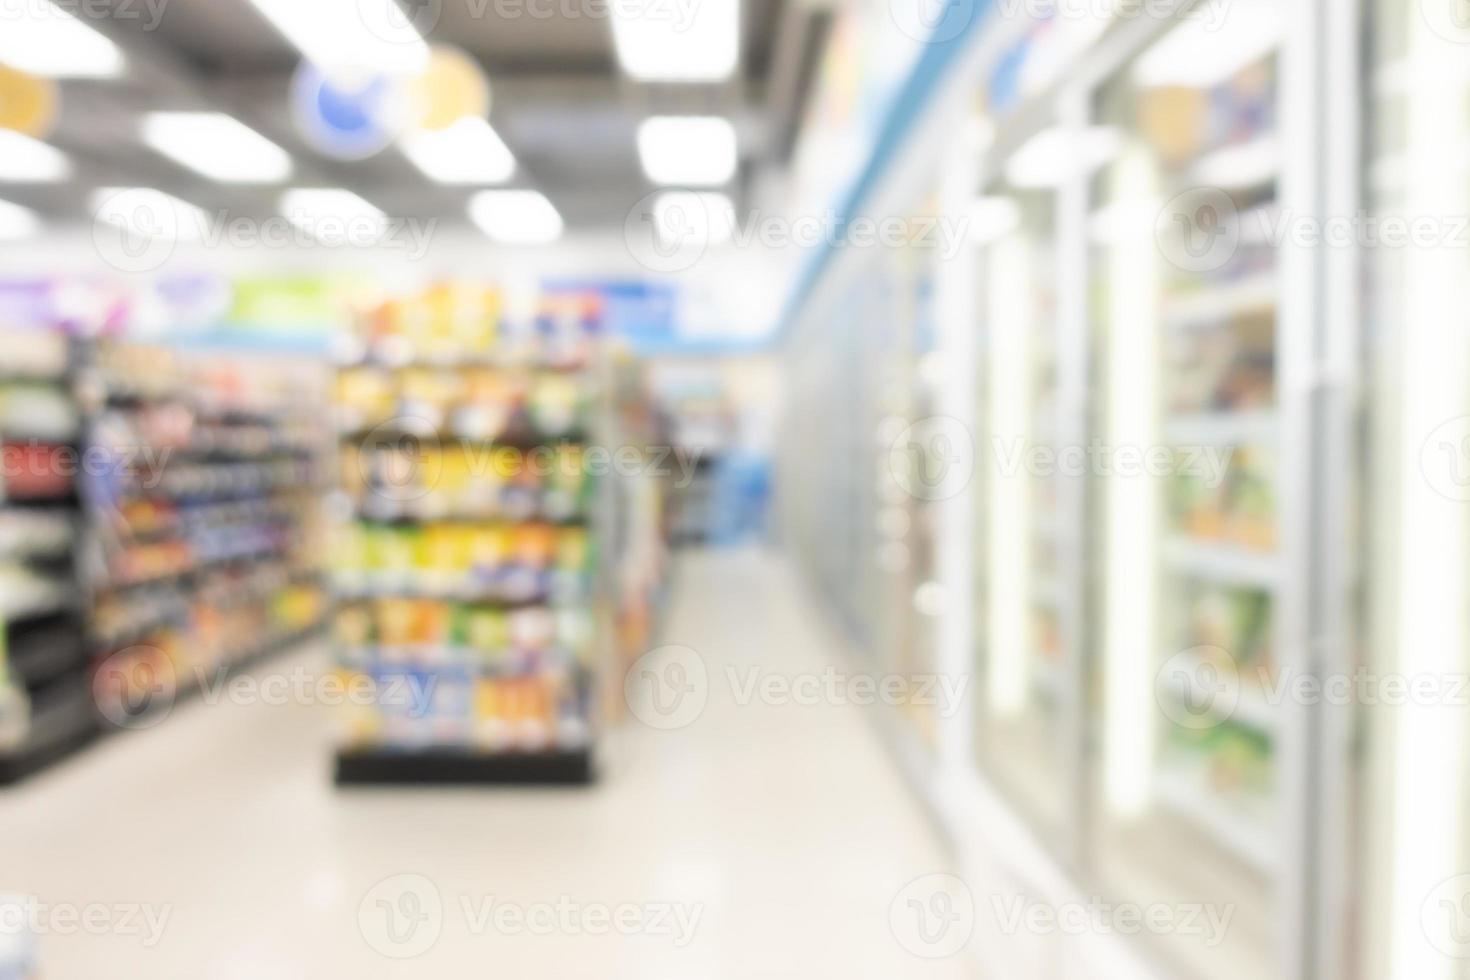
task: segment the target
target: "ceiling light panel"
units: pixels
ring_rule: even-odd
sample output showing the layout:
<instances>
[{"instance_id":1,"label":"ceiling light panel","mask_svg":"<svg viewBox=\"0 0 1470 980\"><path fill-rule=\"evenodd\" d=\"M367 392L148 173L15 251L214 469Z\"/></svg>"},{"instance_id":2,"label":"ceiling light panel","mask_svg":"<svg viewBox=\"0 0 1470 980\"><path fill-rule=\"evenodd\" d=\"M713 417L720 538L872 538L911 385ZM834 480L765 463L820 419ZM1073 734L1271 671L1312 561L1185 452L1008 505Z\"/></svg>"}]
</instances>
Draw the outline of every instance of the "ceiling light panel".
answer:
<instances>
[{"instance_id":1,"label":"ceiling light panel","mask_svg":"<svg viewBox=\"0 0 1470 980\"><path fill-rule=\"evenodd\" d=\"M286 151L228 115L208 112L159 112L147 114L143 124L143 139L149 146L195 172L218 181L230 183L271 183L286 180L292 172L292 161Z\"/></svg>"},{"instance_id":2,"label":"ceiling light panel","mask_svg":"<svg viewBox=\"0 0 1470 980\"><path fill-rule=\"evenodd\" d=\"M646 82L703 83L723 81L733 76L738 65L740 46L740 0L703 0L690 4L669 3L664 0L621 0L611 5L614 46L620 66L632 78Z\"/></svg>"},{"instance_id":3,"label":"ceiling light panel","mask_svg":"<svg viewBox=\"0 0 1470 980\"><path fill-rule=\"evenodd\" d=\"M698 187L718 186L727 182L734 176L738 165L738 150L735 129L729 121L720 117L662 116L647 119L638 127L637 142L642 167L648 179L657 184Z\"/></svg>"},{"instance_id":4,"label":"ceiling light panel","mask_svg":"<svg viewBox=\"0 0 1470 980\"><path fill-rule=\"evenodd\" d=\"M502 183L515 174L516 163L512 153L487 121L478 117L465 117L444 130L413 132L401 140L402 150L411 162L430 179L441 184L464 185Z\"/></svg>"},{"instance_id":5,"label":"ceiling light panel","mask_svg":"<svg viewBox=\"0 0 1470 980\"><path fill-rule=\"evenodd\" d=\"M143 238L193 242L203 240L210 224L209 215L201 208L154 188L103 187L95 191L91 198L91 208L96 221L114 226L126 233Z\"/></svg>"},{"instance_id":6,"label":"ceiling light panel","mask_svg":"<svg viewBox=\"0 0 1470 980\"><path fill-rule=\"evenodd\" d=\"M26 0L0 15L0 62L19 70L47 78L106 78L121 75L125 68L125 59L116 45L72 15L46 0Z\"/></svg>"},{"instance_id":7,"label":"ceiling light panel","mask_svg":"<svg viewBox=\"0 0 1470 980\"><path fill-rule=\"evenodd\" d=\"M13 241L32 237L40 230L41 224L39 217L33 211L7 201L0 200L0 241Z\"/></svg>"},{"instance_id":8,"label":"ceiling light panel","mask_svg":"<svg viewBox=\"0 0 1470 980\"><path fill-rule=\"evenodd\" d=\"M385 235L389 224L387 215L377 207L351 191L338 188L297 188L283 195L280 204L281 213L294 225L313 237L328 229L333 237L345 233L349 225L365 239Z\"/></svg>"},{"instance_id":9,"label":"ceiling light panel","mask_svg":"<svg viewBox=\"0 0 1470 980\"><path fill-rule=\"evenodd\" d=\"M258 11L317 68L339 80L366 79L379 74L406 74L421 71L428 65L430 56L428 45L410 17L386 0L370 3L353 0L250 0Z\"/></svg>"},{"instance_id":10,"label":"ceiling light panel","mask_svg":"<svg viewBox=\"0 0 1470 980\"><path fill-rule=\"evenodd\" d=\"M12 130L0 129L0 181L22 183L31 182L42 183L62 181L71 176L72 168L69 159L62 152L47 144Z\"/></svg>"},{"instance_id":11,"label":"ceiling light panel","mask_svg":"<svg viewBox=\"0 0 1470 980\"><path fill-rule=\"evenodd\" d=\"M563 219L548 199L541 193L529 190L497 190L480 192L472 198L469 208L470 219L490 238L502 244L521 245L548 244L557 240L564 230Z\"/></svg>"}]
</instances>

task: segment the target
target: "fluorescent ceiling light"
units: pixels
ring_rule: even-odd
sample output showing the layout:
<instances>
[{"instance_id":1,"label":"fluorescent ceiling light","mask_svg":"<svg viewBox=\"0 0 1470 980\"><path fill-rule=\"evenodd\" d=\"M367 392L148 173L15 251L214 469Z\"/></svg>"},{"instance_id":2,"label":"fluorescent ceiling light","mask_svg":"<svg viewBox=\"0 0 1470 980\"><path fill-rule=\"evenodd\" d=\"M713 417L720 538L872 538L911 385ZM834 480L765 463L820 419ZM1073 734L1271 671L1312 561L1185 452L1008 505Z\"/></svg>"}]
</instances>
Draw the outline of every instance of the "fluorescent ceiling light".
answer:
<instances>
[{"instance_id":1,"label":"fluorescent ceiling light","mask_svg":"<svg viewBox=\"0 0 1470 980\"><path fill-rule=\"evenodd\" d=\"M30 0L16 5L19 9L0 18L0 62L22 71L48 78L84 77L99 78L113 77L122 73L125 63L122 53L112 42L47 0Z\"/></svg>"},{"instance_id":2,"label":"fluorescent ceiling light","mask_svg":"<svg viewBox=\"0 0 1470 980\"><path fill-rule=\"evenodd\" d=\"M627 0L612 4L612 25L615 50L622 70L636 80L654 82L712 82L727 79L733 75L737 66L740 44L740 0L706 0L684 7L664 3L659 0Z\"/></svg>"},{"instance_id":3,"label":"fluorescent ceiling light","mask_svg":"<svg viewBox=\"0 0 1470 980\"><path fill-rule=\"evenodd\" d=\"M353 226L353 231L362 230L365 237L377 238L386 233L389 223L386 213L351 191L335 188L299 188L288 191L281 197L280 212L295 226L314 237L329 229L334 238L344 233L348 225ZM355 232L351 237L355 240L361 240Z\"/></svg>"},{"instance_id":4,"label":"fluorescent ceiling light","mask_svg":"<svg viewBox=\"0 0 1470 980\"><path fill-rule=\"evenodd\" d=\"M34 211L0 199L0 240L17 240L31 237L40 229L41 223Z\"/></svg>"},{"instance_id":5,"label":"fluorescent ceiling light","mask_svg":"<svg viewBox=\"0 0 1470 980\"><path fill-rule=\"evenodd\" d=\"M54 147L12 130L0 128L0 181L13 182L51 182L65 180L71 175L72 170L69 159Z\"/></svg>"},{"instance_id":6,"label":"fluorescent ceiling light","mask_svg":"<svg viewBox=\"0 0 1470 980\"><path fill-rule=\"evenodd\" d=\"M726 244L733 237L736 221L734 204L725 194L711 192L670 191L660 194L655 200L653 206L654 229L661 245L678 248L689 242L711 245Z\"/></svg>"},{"instance_id":7,"label":"fluorescent ceiling light","mask_svg":"<svg viewBox=\"0 0 1470 980\"><path fill-rule=\"evenodd\" d=\"M401 142L402 151L416 167L432 180L444 184L490 184L503 182L514 175L516 164L512 153L487 121L478 117L465 117L442 131L418 131L405 136Z\"/></svg>"},{"instance_id":8,"label":"fluorescent ceiling light","mask_svg":"<svg viewBox=\"0 0 1470 980\"><path fill-rule=\"evenodd\" d=\"M90 199L95 221L112 225L127 233L147 238L181 241L198 241L203 239L209 223L209 216L204 210L190 203L153 188L104 187L95 191Z\"/></svg>"},{"instance_id":9,"label":"fluorescent ceiling light","mask_svg":"<svg viewBox=\"0 0 1470 980\"><path fill-rule=\"evenodd\" d=\"M564 227L562 218L548 199L541 193L529 190L495 190L480 192L471 199L469 213L472 220L492 240L505 244L546 244L560 238Z\"/></svg>"},{"instance_id":10,"label":"fluorescent ceiling light","mask_svg":"<svg viewBox=\"0 0 1470 980\"><path fill-rule=\"evenodd\" d=\"M1143 88L1171 86L1207 88L1224 83L1250 64L1263 58L1278 45L1282 29L1278 0L1235 0L1218 22L1205 15L1188 16L1136 61L1132 74L1134 83ZM1201 5L1201 10L1206 12L1210 5Z\"/></svg>"},{"instance_id":11,"label":"fluorescent ceiling light","mask_svg":"<svg viewBox=\"0 0 1470 980\"><path fill-rule=\"evenodd\" d=\"M727 182L735 173L738 161L736 134L730 122L721 117L661 116L648 118L638 127L637 142L642 167L649 180L659 184L694 186L716 186Z\"/></svg>"},{"instance_id":12,"label":"fluorescent ceiling light","mask_svg":"<svg viewBox=\"0 0 1470 980\"><path fill-rule=\"evenodd\" d=\"M255 7L315 66L334 79L363 79L383 73L406 74L422 71L429 64L429 47L409 17L393 5L393 0L378 0L374 3L360 3L355 0L251 0Z\"/></svg>"},{"instance_id":13,"label":"fluorescent ceiling light","mask_svg":"<svg viewBox=\"0 0 1470 980\"><path fill-rule=\"evenodd\" d=\"M233 183L269 183L283 180L290 176L292 165L291 157L281 148L228 115L209 112L153 112L144 117L143 139L152 148L194 171L217 181Z\"/></svg>"},{"instance_id":14,"label":"fluorescent ceiling light","mask_svg":"<svg viewBox=\"0 0 1470 980\"><path fill-rule=\"evenodd\" d=\"M1193 179L1197 184L1225 189L1237 189L1255 187L1275 180L1279 167L1278 142L1274 136L1266 135L1247 142L1225 146L1200 159L1193 168Z\"/></svg>"},{"instance_id":15,"label":"fluorescent ceiling light","mask_svg":"<svg viewBox=\"0 0 1470 980\"><path fill-rule=\"evenodd\" d=\"M1078 130L1054 127L1036 134L1018 149L1007 161L1005 167L1006 182L1016 188L1050 188L1058 186L1071 177L1100 166L1117 154L1122 140L1117 130L1110 127L1089 127Z\"/></svg>"}]
</instances>

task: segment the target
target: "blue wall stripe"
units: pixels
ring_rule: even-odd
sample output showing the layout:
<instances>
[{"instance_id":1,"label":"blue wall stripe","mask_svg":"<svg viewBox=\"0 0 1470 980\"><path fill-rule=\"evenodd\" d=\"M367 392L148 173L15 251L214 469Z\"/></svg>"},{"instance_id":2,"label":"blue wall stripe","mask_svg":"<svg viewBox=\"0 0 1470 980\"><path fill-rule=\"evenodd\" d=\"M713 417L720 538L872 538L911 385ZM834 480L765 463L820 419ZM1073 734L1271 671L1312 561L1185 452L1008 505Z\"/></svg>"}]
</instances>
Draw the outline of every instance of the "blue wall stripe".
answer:
<instances>
[{"instance_id":1,"label":"blue wall stripe","mask_svg":"<svg viewBox=\"0 0 1470 980\"><path fill-rule=\"evenodd\" d=\"M962 28L952 36L929 42L892 102L881 126L870 158L852 187L836 209L838 233L829 237L838 244L825 243L808 259L785 303L774 339L777 343L791 332L806 303L835 257L846 229L888 174L912 129L937 92L948 72L973 40L997 0L948 0L949 12L939 22L941 27L949 16L968 16Z\"/></svg>"}]
</instances>

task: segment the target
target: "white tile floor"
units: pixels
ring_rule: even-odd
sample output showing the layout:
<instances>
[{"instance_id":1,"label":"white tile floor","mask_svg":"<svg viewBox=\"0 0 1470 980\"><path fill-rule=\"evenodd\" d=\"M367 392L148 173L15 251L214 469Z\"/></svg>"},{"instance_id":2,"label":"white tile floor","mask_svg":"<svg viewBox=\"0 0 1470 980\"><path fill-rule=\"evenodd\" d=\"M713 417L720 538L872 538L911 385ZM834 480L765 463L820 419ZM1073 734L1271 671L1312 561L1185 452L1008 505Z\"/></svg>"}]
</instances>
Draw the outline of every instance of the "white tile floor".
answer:
<instances>
[{"instance_id":1,"label":"white tile floor","mask_svg":"<svg viewBox=\"0 0 1470 980\"><path fill-rule=\"evenodd\" d=\"M948 867L946 854L868 721L853 708L739 705L717 679L704 714L683 730L662 733L632 722L618 734L606 779L593 790L334 791L329 784L327 708L192 703L156 729L117 738L18 790L0 794L0 891L30 893L55 906L104 906L115 924L103 936L47 934L41 942L45 980L376 977L657 978L921 978L970 976L964 958L919 959L901 948L888 927L889 904L907 881ZM819 669L834 656L833 640L778 559L747 553L686 557L664 641L694 647L719 677L727 665L759 665L783 673ZM439 894L443 911L397 947L389 941L384 898L411 912L400 886L419 878L377 883L398 875L423 876ZM673 931L594 935L570 920L601 908L626 916L670 914ZM168 918L156 945L123 925L123 907L141 904ZM533 916L548 902L558 917L551 935L514 930L514 906ZM261 669L317 668L325 654L309 652ZM411 960L382 955L415 951L430 946Z\"/></svg>"}]
</instances>

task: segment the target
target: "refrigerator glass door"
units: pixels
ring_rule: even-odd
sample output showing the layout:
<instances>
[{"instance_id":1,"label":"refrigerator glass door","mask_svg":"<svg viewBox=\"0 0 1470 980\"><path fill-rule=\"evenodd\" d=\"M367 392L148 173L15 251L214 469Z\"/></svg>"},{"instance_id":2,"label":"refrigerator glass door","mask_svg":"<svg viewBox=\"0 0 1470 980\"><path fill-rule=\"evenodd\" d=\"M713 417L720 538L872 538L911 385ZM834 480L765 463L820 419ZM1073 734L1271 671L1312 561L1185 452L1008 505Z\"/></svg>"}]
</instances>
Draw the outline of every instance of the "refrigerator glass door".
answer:
<instances>
[{"instance_id":1,"label":"refrigerator glass door","mask_svg":"<svg viewBox=\"0 0 1470 980\"><path fill-rule=\"evenodd\" d=\"M1056 193L1038 169L1014 164L1031 159L1022 149L1013 158L1005 180L991 186L977 206L997 235L981 252L981 346L977 385L977 451L982 462L977 490L977 600L976 633L982 683L977 695L976 752L984 771L1013 804L1054 844L1067 832L1075 806L1065 717L1070 663L1063 648L1060 621L1062 555L1058 546L1056 238Z\"/></svg>"},{"instance_id":2,"label":"refrigerator glass door","mask_svg":"<svg viewBox=\"0 0 1470 980\"><path fill-rule=\"evenodd\" d=\"M1115 152L1093 182L1089 222L1096 381L1094 412L1102 460L1094 469L1096 635L1091 638L1094 745L1090 855L1095 877L1113 900L1166 909L1170 926L1143 930L1160 958L1176 975L1205 978L1281 976L1280 883L1291 856L1283 852L1282 713L1273 698L1280 674L1276 622L1281 583L1277 524L1282 462L1277 453L1278 254L1270 238L1282 216L1276 193L1281 151L1277 122L1280 13L1275 2L1235 3L1220 26L1186 15L1099 88L1093 105L1094 128L1113 139ZM1201 909L1200 919L1183 922L1189 909Z\"/></svg>"}]
</instances>

